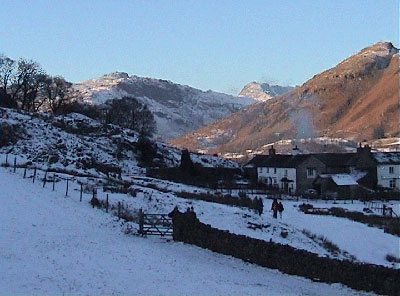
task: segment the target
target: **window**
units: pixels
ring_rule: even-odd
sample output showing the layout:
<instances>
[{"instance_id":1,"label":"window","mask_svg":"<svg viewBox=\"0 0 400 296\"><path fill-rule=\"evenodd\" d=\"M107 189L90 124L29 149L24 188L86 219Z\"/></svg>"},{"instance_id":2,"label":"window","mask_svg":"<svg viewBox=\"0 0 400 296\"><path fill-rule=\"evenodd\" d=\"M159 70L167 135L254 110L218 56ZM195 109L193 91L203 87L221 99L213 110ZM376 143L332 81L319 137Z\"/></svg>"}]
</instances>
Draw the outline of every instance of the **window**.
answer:
<instances>
[{"instance_id":1,"label":"window","mask_svg":"<svg viewBox=\"0 0 400 296\"><path fill-rule=\"evenodd\" d=\"M274 168L274 174L278 173L277 172L277 168Z\"/></svg>"},{"instance_id":2,"label":"window","mask_svg":"<svg viewBox=\"0 0 400 296\"><path fill-rule=\"evenodd\" d=\"M316 175L316 170L313 168L307 168L307 178L314 178Z\"/></svg>"},{"instance_id":3,"label":"window","mask_svg":"<svg viewBox=\"0 0 400 296\"><path fill-rule=\"evenodd\" d=\"M269 168L266 168L266 173L269 173Z\"/></svg>"},{"instance_id":4,"label":"window","mask_svg":"<svg viewBox=\"0 0 400 296\"><path fill-rule=\"evenodd\" d=\"M288 171L289 170L285 169L284 174L285 177L289 176L288 175Z\"/></svg>"},{"instance_id":5,"label":"window","mask_svg":"<svg viewBox=\"0 0 400 296\"><path fill-rule=\"evenodd\" d=\"M394 168L395 167L391 166L389 168L389 174L394 174Z\"/></svg>"},{"instance_id":6,"label":"window","mask_svg":"<svg viewBox=\"0 0 400 296\"><path fill-rule=\"evenodd\" d=\"M396 179L390 179L389 184L390 188L396 188Z\"/></svg>"}]
</instances>

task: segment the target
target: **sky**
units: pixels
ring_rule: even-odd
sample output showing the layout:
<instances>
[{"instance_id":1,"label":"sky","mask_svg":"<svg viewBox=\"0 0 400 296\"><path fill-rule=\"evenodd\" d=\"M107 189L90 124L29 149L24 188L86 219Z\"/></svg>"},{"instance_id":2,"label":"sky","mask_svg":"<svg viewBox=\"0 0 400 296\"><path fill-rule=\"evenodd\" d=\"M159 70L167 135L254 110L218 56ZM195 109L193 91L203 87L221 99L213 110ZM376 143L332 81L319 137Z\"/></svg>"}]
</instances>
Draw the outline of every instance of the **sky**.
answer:
<instances>
[{"instance_id":1,"label":"sky","mask_svg":"<svg viewBox=\"0 0 400 296\"><path fill-rule=\"evenodd\" d=\"M316 74L332 66L366 46L381 40L390 41L397 47L399 43L399 4L397 0L242 0L199 0L193 1L169 0L81 0L77 1L39 0L34 1L20 0L0 0L0 52L14 59L23 57L35 60L51 75L62 75L69 81L75 82L98 77L109 72L120 71L133 75L160 78L206 90L210 89L235 95L249 81L266 82L287 85L299 85Z\"/></svg>"}]
</instances>

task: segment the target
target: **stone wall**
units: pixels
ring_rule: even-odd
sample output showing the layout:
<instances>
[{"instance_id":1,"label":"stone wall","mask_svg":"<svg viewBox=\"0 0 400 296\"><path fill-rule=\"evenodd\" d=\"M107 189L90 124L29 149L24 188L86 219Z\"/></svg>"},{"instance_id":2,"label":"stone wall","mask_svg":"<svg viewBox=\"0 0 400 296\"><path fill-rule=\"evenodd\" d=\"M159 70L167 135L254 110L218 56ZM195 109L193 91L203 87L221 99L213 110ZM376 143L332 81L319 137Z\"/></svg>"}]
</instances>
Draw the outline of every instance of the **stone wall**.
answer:
<instances>
[{"instance_id":1,"label":"stone wall","mask_svg":"<svg viewBox=\"0 0 400 296\"><path fill-rule=\"evenodd\" d=\"M226 231L216 229L199 221L194 212L182 213L175 211L170 214L173 219L173 236L174 240L196 245L209 250L241 259L245 261L263 266L268 268L277 269L287 274L305 277L316 281L320 281L328 283L340 283L357 290L372 291L376 293L388 295L396 295L400 296L400 291L398 281L400 277L400 270L396 270L375 265L358 263L325 258L303 250L296 249L287 245L283 245L252 238L242 235L233 234Z\"/></svg>"}]
</instances>

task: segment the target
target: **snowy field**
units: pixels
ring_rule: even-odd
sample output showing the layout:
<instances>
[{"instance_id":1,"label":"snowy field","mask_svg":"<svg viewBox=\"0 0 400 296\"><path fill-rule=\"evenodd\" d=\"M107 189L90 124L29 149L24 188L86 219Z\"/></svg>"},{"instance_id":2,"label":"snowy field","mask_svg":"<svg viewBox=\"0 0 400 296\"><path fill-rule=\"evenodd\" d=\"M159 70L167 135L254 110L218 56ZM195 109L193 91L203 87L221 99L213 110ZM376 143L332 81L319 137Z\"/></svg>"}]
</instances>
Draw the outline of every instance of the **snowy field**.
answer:
<instances>
[{"instance_id":1,"label":"snowy field","mask_svg":"<svg viewBox=\"0 0 400 296\"><path fill-rule=\"evenodd\" d=\"M14 174L4 168L0 168L0 198L2 206L0 217L0 295L28 294L33 295L75 294L90 295L189 295L363 295L367 293L355 291L338 284L331 285L313 282L300 277L285 275L277 271L259 267L230 257L210 252L193 246L153 237L146 238L123 234L124 225L113 216L102 211L91 208L88 202L89 196L84 194L84 202L79 203L78 193L72 191L69 197L64 198L64 188L58 184L54 193L48 188L43 188L40 182L32 183L30 179L22 179L21 174ZM225 206L197 202L194 207L203 212L200 218L204 220L221 221L221 227L231 225L239 232L244 229L239 222L228 220L243 214L243 210ZM137 198L137 206L144 206L144 201L149 198L149 194ZM295 221L294 211L288 209L285 219ZM220 210L216 217L212 217L211 210ZM258 219L270 220L269 213ZM116 200L123 197L119 195L112 195ZM284 225L286 220L273 222ZM156 200L155 194L151 200Z\"/></svg>"},{"instance_id":2,"label":"snowy field","mask_svg":"<svg viewBox=\"0 0 400 296\"><path fill-rule=\"evenodd\" d=\"M112 195L111 201L117 202L122 201L135 210L142 208L145 212L168 213L176 204L182 212L188 207L193 206L200 220L216 228L230 231L237 234L242 234L256 238L290 245L296 248L303 249L324 256L340 259L353 259L357 261L381 265L393 268L400 268L399 264L394 264L386 260L386 255L393 255L399 259L400 240L398 236L385 233L383 229L373 227L344 218L340 218L332 216L307 215L299 211L298 206L303 203L309 203L318 208L340 207L352 211L362 211L365 205L359 201L340 203L321 201L302 200L298 201L284 200L283 203L285 208L282 219L273 219L270 210L272 201L263 196L264 204L264 213L260 216L254 212L247 209L200 201L182 199L175 196L173 192L185 191L190 192L204 192L208 190L167 181L144 178L135 180L136 185L132 187L144 192L138 193L136 198L119 194ZM342 252L338 254L333 254L321 246L321 239L316 241L305 235L305 231L314 234L318 237L327 239L338 247ZM170 190L170 193L163 193L156 190L144 187L150 183L155 184L163 190ZM385 203L391 207L399 215L400 209L399 201ZM282 231L287 232L287 237L281 237ZM251 229L258 225L262 225L262 229Z\"/></svg>"}]
</instances>

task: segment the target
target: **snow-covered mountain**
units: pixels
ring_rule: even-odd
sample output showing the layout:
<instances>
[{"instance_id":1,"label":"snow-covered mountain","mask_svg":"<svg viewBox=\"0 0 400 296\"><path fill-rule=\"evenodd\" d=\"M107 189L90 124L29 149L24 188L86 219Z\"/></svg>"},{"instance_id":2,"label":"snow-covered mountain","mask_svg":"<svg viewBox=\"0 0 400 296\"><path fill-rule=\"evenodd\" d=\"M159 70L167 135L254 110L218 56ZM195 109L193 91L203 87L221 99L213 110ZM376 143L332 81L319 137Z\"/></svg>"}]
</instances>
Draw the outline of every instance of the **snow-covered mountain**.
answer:
<instances>
[{"instance_id":1,"label":"snow-covered mountain","mask_svg":"<svg viewBox=\"0 0 400 296\"><path fill-rule=\"evenodd\" d=\"M165 139L176 137L221 118L225 117L243 107L254 103L255 99L244 97L238 97L216 92L210 90L204 91L187 86L174 83L170 81L158 79L134 76L130 76L126 73L118 72L114 72L103 76L99 78L89 80L74 84L75 93L76 97L86 102L93 104L99 104L103 103L107 100L127 96L131 96L135 97L147 105L154 115L157 125L157 129L156 136Z\"/></svg>"},{"instance_id":2,"label":"snow-covered mountain","mask_svg":"<svg viewBox=\"0 0 400 296\"><path fill-rule=\"evenodd\" d=\"M247 97L252 98L259 101L265 101L288 92L294 88L295 87L289 86L271 85L267 83L261 83L253 81L245 85L238 95L241 97Z\"/></svg>"}]
</instances>

